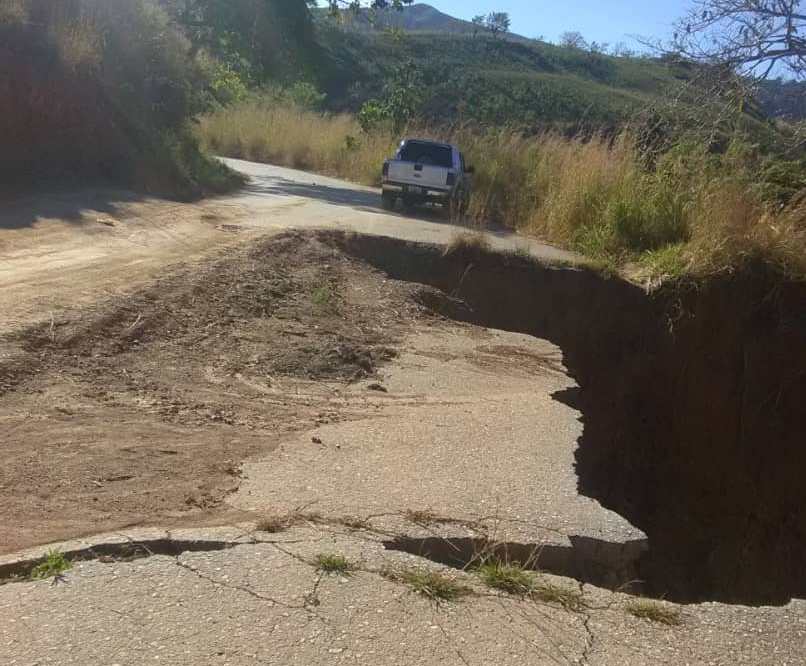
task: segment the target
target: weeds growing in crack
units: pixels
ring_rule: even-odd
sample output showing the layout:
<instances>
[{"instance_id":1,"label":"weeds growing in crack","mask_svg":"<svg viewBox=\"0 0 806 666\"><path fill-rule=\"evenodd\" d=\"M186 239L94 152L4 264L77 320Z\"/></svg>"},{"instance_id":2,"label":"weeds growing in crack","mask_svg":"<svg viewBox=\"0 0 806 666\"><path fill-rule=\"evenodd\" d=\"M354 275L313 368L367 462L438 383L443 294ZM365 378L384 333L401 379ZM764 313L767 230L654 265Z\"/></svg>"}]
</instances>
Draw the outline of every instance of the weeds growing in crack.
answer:
<instances>
[{"instance_id":1,"label":"weeds growing in crack","mask_svg":"<svg viewBox=\"0 0 806 666\"><path fill-rule=\"evenodd\" d=\"M531 598L548 603L555 603L562 606L569 611L578 612L584 610L586 607L583 594L580 590L563 585L559 585L545 581L537 581L530 593Z\"/></svg>"},{"instance_id":2,"label":"weeds growing in crack","mask_svg":"<svg viewBox=\"0 0 806 666\"><path fill-rule=\"evenodd\" d=\"M625 610L630 614L636 617L671 626L676 626L682 624L682 619L680 610L673 606L657 601L641 598L628 601L625 606Z\"/></svg>"},{"instance_id":3,"label":"weeds growing in crack","mask_svg":"<svg viewBox=\"0 0 806 666\"><path fill-rule=\"evenodd\" d=\"M491 244L485 235L480 232L461 232L454 235L442 255L449 256L453 254L460 253L477 254L481 252L487 252L491 251Z\"/></svg>"},{"instance_id":4,"label":"weeds growing in crack","mask_svg":"<svg viewBox=\"0 0 806 666\"><path fill-rule=\"evenodd\" d=\"M538 578L518 562L511 563L493 559L489 559L482 562L475 570L483 582L489 587L513 594L548 603L555 603L562 606L568 610L576 612L585 609L585 605L582 591L568 586L555 584Z\"/></svg>"},{"instance_id":5,"label":"weeds growing in crack","mask_svg":"<svg viewBox=\"0 0 806 666\"><path fill-rule=\"evenodd\" d=\"M72 565L62 552L55 550L50 550L46 555L44 561L34 567L30 573L30 578L38 580L42 580L54 577L59 577L66 571L70 569Z\"/></svg>"},{"instance_id":6,"label":"weeds growing in crack","mask_svg":"<svg viewBox=\"0 0 806 666\"><path fill-rule=\"evenodd\" d=\"M256 530L259 531L271 533L281 532L291 526L286 516L269 516L258 521L256 525Z\"/></svg>"},{"instance_id":7,"label":"weeds growing in crack","mask_svg":"<svg viewBox=\"0 0 806 666\"><path fill-rule=\"evenodd\" d=\"M476 568L476 572L484 583L490 587L504 591L511 594L517 594L523 596L530 594L535 589L536 583L534 576L523 568L519 563L504 563L497 560L486 560Z\"/></svg>"},{"instance_id":8,"label":"weeds growing in crack","mask_svg":"<svg viewBox=\"0 0 806 666\"><path fill-rule=\"evenodd\" d=\"M294 511L287 514L267 516L256 523L256 530L271 533L277 533L288 529L292 526L308 522L313 523L323 522L321 514L313 512L306 512Z\"/></svg>"},{"instance_id":9,"label":"weeds growing in crack","mask_svg":"<svg viewBox=\"0 0 806 666\"><path fill-rule=\"evenodd\" d=\"M409 509L404 512L404 518L409 522L420 525L431 525L436 523L443 522L439 516L429 509L421 510L413 510Z\"/></svg>"},{"instance_id":10,"label":"weeds growing in crack","mask_svg":"<svg viewBox=\"0 0 806 666\"><path fill-rule=\"evenodd\" d=\"M472 593L471 589L444 575L424 568L411 568L400 570L388 570L381 572L386 578L406 584L416 592L436 602L443 601L454 601Z\"/></svg>"},{"instance_id":11,"label":"weeds growing in crack","mask_svg":"<svg viewBox=\"0 0 806 666\"><path fill-rule=\"evenodd\" d=\"M325 573L330 573L334 574L347 575L355 569L352 564L344 555L325 553L319 553L315 558L317 569Z\"/></svg>"},{"instance_id":12,"label":"weeds growing in crack","mask_svg":"<svg viewBox=\"0 0 806 666\"><path fill-rule=\"evenodd\" d=\"M369 521L363 518L355 516L348 516L338 519L336 522L348 528L366 530L370 528L370 525Z\"/></svg>"}]
</instances>

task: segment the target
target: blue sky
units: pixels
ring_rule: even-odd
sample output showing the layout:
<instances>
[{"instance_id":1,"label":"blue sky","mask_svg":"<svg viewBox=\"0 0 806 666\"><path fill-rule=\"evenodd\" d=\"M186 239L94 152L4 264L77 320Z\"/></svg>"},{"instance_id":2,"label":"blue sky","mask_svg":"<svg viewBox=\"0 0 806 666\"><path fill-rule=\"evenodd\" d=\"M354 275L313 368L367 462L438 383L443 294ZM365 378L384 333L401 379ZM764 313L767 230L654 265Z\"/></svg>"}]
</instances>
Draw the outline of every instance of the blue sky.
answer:
<instances>
[{"instance_id":1,"label":"blue sky","mask_svg":"<svg viewBox=\"0 0 806 666\"><path fill-rule=\"evenodd\" d=\"M588 41L616 43L620 41L631 42L629 35L636 34L649 37L668 37L671 33L670 26L690 5L689 0L559 0L460 0L421 0L448 14L468 20L475 15L488 13L495 10L508 12L512 20L512 31L528 37L543 36L550 41L555 41L562 32L572 30L580 31Z\"/></svg>"}]
</instances>

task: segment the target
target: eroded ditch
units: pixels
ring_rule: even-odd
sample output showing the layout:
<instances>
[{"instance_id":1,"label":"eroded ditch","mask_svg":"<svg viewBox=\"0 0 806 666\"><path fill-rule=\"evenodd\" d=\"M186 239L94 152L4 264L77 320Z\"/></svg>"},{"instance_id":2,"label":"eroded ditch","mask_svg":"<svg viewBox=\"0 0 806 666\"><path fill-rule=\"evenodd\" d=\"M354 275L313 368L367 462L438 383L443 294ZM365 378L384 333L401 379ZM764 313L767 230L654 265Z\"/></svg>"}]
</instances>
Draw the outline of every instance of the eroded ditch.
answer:
<instances>
[{"instance_id":1,"label":"eroded ditch","mask_svg":"<svg viewBox=\"0 0 806 666\"><path fill-rule=\"evenodd\" d=\"M445 298L430 296L427 305L454 319L548 339L562 347L568 369L581 387L553 396L581 411L585 428L576 453L579 491L626 517L649 536L650 549L640 562L640 574L650 594L684 602L710 600L759 604L781 603L806 595L806 483L806 284L781 281L760 266L688 287L674 285L649 295L634 285L587 270L545 266L526 258L496 254L470 247L445 254L440 248L379 237L326 233L321 238L399 280L428 284L444 292Z\"/></svg>"}]
</instances>

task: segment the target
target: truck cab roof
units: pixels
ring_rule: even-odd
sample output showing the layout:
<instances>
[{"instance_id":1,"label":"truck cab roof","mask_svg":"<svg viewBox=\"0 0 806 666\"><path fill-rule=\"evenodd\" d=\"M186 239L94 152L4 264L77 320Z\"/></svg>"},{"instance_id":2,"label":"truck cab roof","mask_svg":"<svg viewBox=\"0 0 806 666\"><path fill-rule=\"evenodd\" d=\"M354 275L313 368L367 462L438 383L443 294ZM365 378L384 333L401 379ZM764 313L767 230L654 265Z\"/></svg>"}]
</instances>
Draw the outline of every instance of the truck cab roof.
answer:
<instances>
[{"instance_id":1,"label":"truck cab roof","mask_svg":"<svg viewBox=\"0 0 806 666\"><path fill-rule=\"evenodd\" d=\"M398 161L429 165L450 169L454 167L455 160L454 155L456 149L451 145L433 141L414 139L405 139L400 145L395 157Z\"/></svg>"},{"instance_id":2,"label":"truck cab roof","mask_svg":"<svg viewBox=\"0 0 806 666\"><path fill-rule=\"evenodd\" d=\"M447 148L456 148L451 144L450 144L433 140L411 137L409 138L405 138L401 141L400 146L401 147L409 143L418 143L432 145Z\"/></svg>"}]
</instances>

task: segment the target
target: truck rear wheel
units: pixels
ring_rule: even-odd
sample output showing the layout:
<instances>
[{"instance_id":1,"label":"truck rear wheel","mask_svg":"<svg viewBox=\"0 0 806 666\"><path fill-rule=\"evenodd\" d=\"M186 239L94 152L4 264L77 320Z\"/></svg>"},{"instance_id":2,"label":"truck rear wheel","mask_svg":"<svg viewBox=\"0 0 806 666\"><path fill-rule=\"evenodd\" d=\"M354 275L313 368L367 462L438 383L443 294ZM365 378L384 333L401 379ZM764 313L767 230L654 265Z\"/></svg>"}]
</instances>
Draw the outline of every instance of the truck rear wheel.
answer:
<instances>
[{"instance_id":1,"label":"truck rear wheel","mask_svg":"<svg viewBox=\"0 0 806 666\"><path fill-rule=\"evenodd\" d=\"M396 197L391 193L382 193L382 207L386 210L394 210L395 205L396 201Z\"/></svg>"},{"instance_id":2,"label":"truck rear wheel","mask_svg":"<svg viewBox=\"0 0 806 666\"><path fill-rule=\"evenodd\" d=\"M459 197L452 197L447 207L448 217L453 221L460 221L464 218L467 211L468 203L467 199L461 196Z\"/></svg>"}]
</instances>

